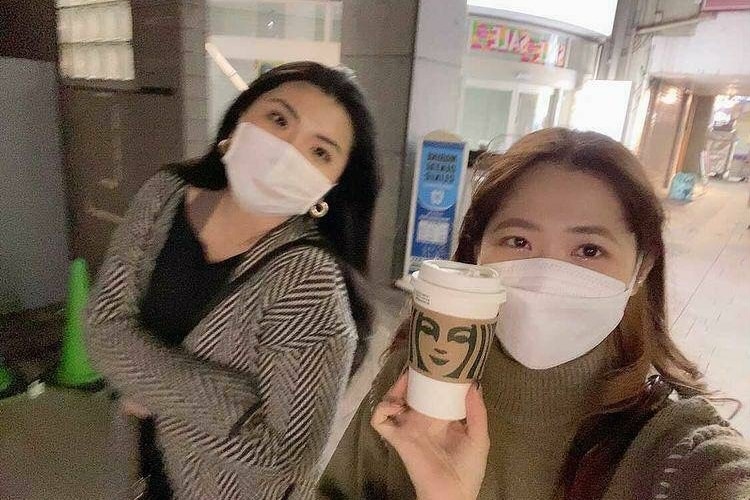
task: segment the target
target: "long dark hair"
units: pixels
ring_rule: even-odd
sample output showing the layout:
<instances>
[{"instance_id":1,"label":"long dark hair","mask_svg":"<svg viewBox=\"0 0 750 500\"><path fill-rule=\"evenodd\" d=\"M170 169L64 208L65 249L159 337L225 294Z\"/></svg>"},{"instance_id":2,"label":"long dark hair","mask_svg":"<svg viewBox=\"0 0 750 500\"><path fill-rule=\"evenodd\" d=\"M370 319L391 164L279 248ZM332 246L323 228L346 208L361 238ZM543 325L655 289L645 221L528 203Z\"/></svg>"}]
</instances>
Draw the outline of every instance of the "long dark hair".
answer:
<instances>
[{"instance_id":1,"label":"long dark hair","mask_svg":"<svg viewBox=\"0 0 750 500\"><path fill-rule=\"evenodd\" d=\"M359 334L359 340L352 371L356 370L366 353L368 336L371 329L370 307L364 297L357 275L366 276L368 272L368 250L374 208L380 185L373 119L366 104L364 94L349 73L312 62L295 62L279 66L263 74L238 96L226 113L211 147L203 157L168 167L190 185L211 190L225 189L228 183L219 143L231 135L243 114L260 96L288 82L304 82L315 86L341 104L347 112L352 123L354 140L346 166L337 184L324 198L332 210L325 216L317 220L318 227L343 268L352 312Z\"/></svg>"}]
</instances>

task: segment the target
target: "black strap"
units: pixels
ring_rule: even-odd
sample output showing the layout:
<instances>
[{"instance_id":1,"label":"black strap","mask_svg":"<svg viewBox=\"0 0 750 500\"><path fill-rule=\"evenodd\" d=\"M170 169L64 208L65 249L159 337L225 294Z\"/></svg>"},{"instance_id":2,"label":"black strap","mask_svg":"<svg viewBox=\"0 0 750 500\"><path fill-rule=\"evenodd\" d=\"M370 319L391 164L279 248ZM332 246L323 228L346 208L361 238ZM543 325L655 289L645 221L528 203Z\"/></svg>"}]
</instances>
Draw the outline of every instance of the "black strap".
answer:
<instances>
[{"instance_id":1,"label":"black strap","mask_svg":"<svg viewBox=\"0 0 750 500\"><path fill-rule=\"evenodd\" d=\"M249 279L256 275L258 271L268 264L272 260L282 254L294 248L306 246L319 248L333 254L331 247L324 240L308 238L297 239L283 244L264 255L254 263L247 269L233 279L228 280L203 308L196 313L193 324L196 325L201 321L214 309L222 302L247 283Z\"/></svg>"}]
</instances>

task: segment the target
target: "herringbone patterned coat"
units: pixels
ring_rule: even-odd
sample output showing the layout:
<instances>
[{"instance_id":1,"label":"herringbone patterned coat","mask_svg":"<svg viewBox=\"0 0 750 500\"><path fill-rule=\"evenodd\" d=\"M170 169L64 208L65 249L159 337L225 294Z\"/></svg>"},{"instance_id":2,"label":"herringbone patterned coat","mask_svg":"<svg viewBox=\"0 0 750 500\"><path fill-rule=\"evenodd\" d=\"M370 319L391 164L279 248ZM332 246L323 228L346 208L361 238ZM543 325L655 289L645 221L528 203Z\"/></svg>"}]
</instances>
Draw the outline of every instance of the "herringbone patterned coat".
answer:
<instances>
[{"instance_id":1,"label":"herringbone patterned coat","mask_svg":"<svg viewBox=\"0 0 750 500\"><path fill-rule=\"evenodd\" d=\"M311 246L298 246L281 253L260 269L256 275L207 314L177 349L165 347L139 325L139 303L146 289L156 259L166 239L185 186L175 175L163 172L151 179L138 193L124 221L115 234L87 310L88 347L95 364L122 394L144 405L156 415L158 441L163 450L168 475L178 499L259 499L310 498L320 471L319 456L326 442L338 400L344 391L355 347L357 334L351 315L344 281L334 258L327 251ZM304 215L279 226L248 252L232 276L237 275L274 249L295 239L320 237L313 220Z\"/></svg>"}]
</instances>

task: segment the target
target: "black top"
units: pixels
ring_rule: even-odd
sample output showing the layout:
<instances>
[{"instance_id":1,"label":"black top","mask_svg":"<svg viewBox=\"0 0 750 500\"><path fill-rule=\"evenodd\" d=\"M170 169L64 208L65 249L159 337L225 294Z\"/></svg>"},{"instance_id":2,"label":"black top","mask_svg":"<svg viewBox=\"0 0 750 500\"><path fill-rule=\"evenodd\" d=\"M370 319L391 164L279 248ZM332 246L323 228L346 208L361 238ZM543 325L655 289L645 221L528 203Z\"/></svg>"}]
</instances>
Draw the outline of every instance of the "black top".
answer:
<instances>
[{"instance_id":1,"label":"black top","mask_svg":"<svg viewBox=\"0 0 750 500\"><path fill-rule=\"evenodd\" d=\"M142 299L140 312L142 325L153 333L160 340L171 346L179 345L201 319L200 315L211 299L229 279L236 265L241 261L243 254L215 263L207 261L201 244L188 222L184 198L179 206L165 243L156 261L147 291Z\"/></svg>"},{"instance_id":2,"label":"black top","mask_svg":"<svg viewBox=\"0 0 750 500\"><path fill-rule=\"evenodd\" d=\"M200 241L194 233L187 218L184 198L179 206L165 243L156 261L148 288L141 302L140 318L142 325L158 339L171 346L179 345L201 319L200 315L212 298L229 279L234 267L243 259L241 254L213 264L207 261ZM157 444L155 423L152 417L140 421L140 475L146 479L148 498L156 500L169 500L173 498L173 492L165 472L162 454Z\"/></svg>"}]
</instances>

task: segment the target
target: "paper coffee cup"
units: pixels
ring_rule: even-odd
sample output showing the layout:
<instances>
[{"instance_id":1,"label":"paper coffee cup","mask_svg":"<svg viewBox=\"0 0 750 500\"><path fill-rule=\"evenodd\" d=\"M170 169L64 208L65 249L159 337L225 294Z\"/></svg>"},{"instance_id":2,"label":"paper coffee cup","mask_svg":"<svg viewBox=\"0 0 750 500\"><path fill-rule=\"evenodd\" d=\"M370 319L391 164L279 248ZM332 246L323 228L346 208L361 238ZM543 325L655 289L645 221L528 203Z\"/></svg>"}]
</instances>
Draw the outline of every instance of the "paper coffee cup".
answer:
<instances>
[{"instance_id":1,"label":"paper coffee cup","mask_svg":"<svg viewBox=\"0 0 750 500\"><path fill-rule=\"evenodd\" d=\"M410 326L409 349L409 367L407 401L410 407L430 417L446 420L460 420L466 417L465 397L473 382L480 379L495 336L500 306L505 302L505 292L497 272L491 268L448 261L423 261L420 270L413 274L413 307Z\"/></svg>"}]
</instances>

